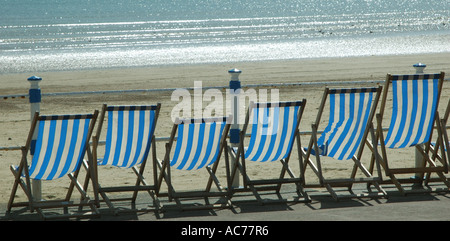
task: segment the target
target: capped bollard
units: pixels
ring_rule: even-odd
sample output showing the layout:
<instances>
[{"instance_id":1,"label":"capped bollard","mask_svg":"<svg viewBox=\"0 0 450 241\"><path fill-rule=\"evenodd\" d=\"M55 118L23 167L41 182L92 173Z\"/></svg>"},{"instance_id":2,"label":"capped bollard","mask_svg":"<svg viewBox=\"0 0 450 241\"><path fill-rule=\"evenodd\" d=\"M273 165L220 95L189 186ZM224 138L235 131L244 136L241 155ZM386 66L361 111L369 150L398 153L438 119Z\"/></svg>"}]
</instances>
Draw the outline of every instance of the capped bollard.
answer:
<instances>
[{"instance_id":1,"label":"capped bollard","mask_svg":"<svg viewBox=\"0 0 450 241\"><path fill-rule=\"evenodd\" d=\"M426 68L426 65L422 63L417 63L412 66L416 69L416 74L420 74L424 73L424 69Z\"/></svg>"},{"instance_id":2,"label":"capped bollard","mask_svg":"<svg viewBox=\"0 0 450 241\"><path fill-rule=\"evenodd\" d=\"M33 121L34 114L37 112L40 112L41 95L41 91L39 85L40 81L42 81L42 78L37 76L32 76L27 79L30 83L29 96L30 108L31 116L30 120ZM42 200L42 192L41 181L39 180L32 180L32 193L34 200ZM30 147L30 155L34 155L37 136L37 130L35 130L32 136L32 139Z\"/></svg>"},{"instance_id":3,"label":"capped bollard","mask_svg":"<svg viewBox=\"0 0 450 241\"><path fill-rule=\"evenodd\" d=\"M27 79L28 80L30 84L29 95L29 99L31 116L30 120L32 121L32 119L34 116L35 112L40 112L41 92L39 85L40 81L42 81L42 78L37 76L32 76ZM37 132L36 130L33 134L32 141L30 149L30 154L32 155L34 154L35 144L37 136Z\"/></svg>"},{"instance_id":4,"label":"capped bollard","mask_svg":"<svg viewBox=\"0 0 450 241\"><path fill-rule=\"evenodd\" d=\"M419 167L423 166L424 162L422 154L416 149L415 154L415 167ZM412 66L415 68L416 72L416 74L423 74L426 67L426 64L421 63L417 63ZM411 177L411 179L421 180L420 181L419 183L415 183L414 182L413 187L422 187L423 174L421 173L415 173L415 176ZM423 144L421 144L422 146L423 149Z\"/></svg>"},{"instance_id":5,"label":"capped bollard","mask_svg":"<svg viewBox=\"0 0 450 241\"><path fill-rule=\"evenodd\" d=\"M241 86L240 80L239 79L239 75L243 72L240 70L235 68L228 71L231 76L231 81L230 79L229 85L231 97L231 113L233 113L233 121L230 127L230 143L232 147L238 147L240 140L239 114L239 97ZM239 175L235 175L232 181L232 187L239 187ZM236 161L237 161L238 157L231 161L232 166L234 166Z\"/></svg>"},{"instance_id":6,"label":"capped bollard","mask_svg":"<svg viewBox=\"0 0 450 241\"><path fill-rule=\"evenodd\" d=\"M235 68L228 71L228 72L231 76L231 79L229 84L230 90L232 97L231 109L233 114L233 121L230 130L230 143L234 144L238 144L239 142L239 93L241 88L241 84L239 79L239 75L243 72L240 70Z\"/></svg>"}]
</instances>

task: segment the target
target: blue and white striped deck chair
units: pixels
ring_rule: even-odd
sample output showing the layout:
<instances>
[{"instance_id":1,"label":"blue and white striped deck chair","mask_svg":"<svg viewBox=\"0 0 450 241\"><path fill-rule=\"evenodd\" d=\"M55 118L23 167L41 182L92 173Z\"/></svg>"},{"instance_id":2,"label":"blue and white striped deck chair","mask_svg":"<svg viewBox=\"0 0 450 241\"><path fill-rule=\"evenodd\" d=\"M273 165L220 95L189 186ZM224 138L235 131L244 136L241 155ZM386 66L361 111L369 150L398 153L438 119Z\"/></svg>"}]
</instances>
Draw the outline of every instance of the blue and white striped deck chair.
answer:
<instances>
[{"instance_id":1,"label":"blue and white striped deck chair","mask_svg":"<svg viewBox=\"0 0 450 241\"><path fill-rule=\"evenodd\" d=\"M381 169L378 168L378 177L373 177L360 160L369 134L369 127L372 123L375 112L381 93L382 87L377 88L325 89L321 104L318 113L316 121L312 126L312 136L308 148L302 151L305 156L305 169L309 165L319 179L320 185L326 187L334 199L345 198L356 198L364 196L375 197L384 197L386 194L376 182L381 180ZM333 179L324 177L321 166L325 165L325 160L321 160L321 157L329 157L340 161L353 160L353 169L348 178ZM374 182L379 192L361 193L357 194L351 190L354 183L370 183ZM318 130L322 115L327 101L329 106L329 116L327 125L321 134L317 139ZM332 187L343 187L347 187L351 194L349 195L338 195L336 190ZM363 178L355 178L358 170L362 172ZM315 156L315 164L311 158L311 155Z\"/></svg>"},{"instance_id":2,"label":"blue and white striped deck chair","mask_svg":"<svg viewBox=\"0 0 450 241\"><path fill-rule=\"evenodd\" d=\"M306 98L301 101L287 102L259 103L250 102L249 107L244 126L240 134L240 145L232 150L238 160L232 170L232 181L239 170L243 178L243 189L234 188L234 191L252 191L259 203L276 202L281 200L269 199L263 199L257 189L268 191L274 191L279 195L282 184L286 184L291 183L296 184L297 195L292 199L280 199L284 201L306 202L311 201L303 188L304 180L300 169L299 176L295 175L289 166L289 160L294 146L294 142L297 142L297 149L300 149L299 125L306 103ZM251 178L247 171L246 161L252 161L252 163L266 163L276 161L280 161L282 165L281 172L278 178L268 178L257 180ZM248 128L251 129L250 139L247 147L244 147L246 132ZM299 151L299 168L301 169L301 155ZM285 177L286 171L290 177Z\"/></svg>"},{"instance_id":3,"label":"blue and white striped deck chair","mask_svg":"<svg viewBox=\"0 0 450 241\"><path fill-rule=\"evenodd\" d=\"M444 177L443 172L447 172L447 161L440 166L430 158L431 141L434 127L439 125L438 107L444 78L444 72L437 74L394 75L388 74L386 80L379 114L377 114L377 139L380 140L381 156L375 148L375 156L379 158L384 169L391 180L402 194L422 192L430 190L405 190L401 183L405 182L418 181L411 178L401 179L395 175L399 174L418 173L422 176L417 180L422 183L422 178L424 173L436 173L445 184L450 188L450 184ZM407 147L415 147L416 151L424 159L422 166L394 168L390 167L387 154L387 148L392 149L406 148ZM392 95L391 120L386 136L384 136L382 123L388 97L388 91L392 85ZM438 138L442 134L438 127Z\"/></svg>"},{"instance_id":4,"label":"blue and white striped deck chair","mask_svg":"<svg viewBox=\"0 0 450 241\"><path fill-rule=\"evenodd\" d=\"M39 116L38 111L34 116L28 138L26 144L22 149L22 157L19 167L11 166L11 170L15 176L15 180L8 206L8 213L13 207L20 206L28 206L31 211L37 210L40 215L45 219L64 218L86 218L100 215L93 200L91 201L77 179L98 114L96 110L94 114L78 115L61 115ZM69 187L66 197L61 200L34 200L32 193L30 179L34 180L49 181L59 179L67 174L71 181ZM28 201L20 203L14 203L14 198L19 184L26 194ZM77 208L75 213L68 213L69 207L81 207L84 206L90 206L91 212L79 212ZM71 201L72 190L75 186L81 194L81 201ZM54 211L47 213L44 212L45 208L54 210L56 208L63 208L64 213L57 213ZM31 165L28 164L27 155L32 154ZM37 132L36 139L32 138L35 131Z\"/></svg>"},{"instance_id":5,"label":"blue and white striped deck chair","mask_svg":"<svg viewBox=\"0 0 450 241\"><path fill-rule=\"evenodd\" d=\"M174 199L180 209L205 209L209 209L227 207L232 207L229 198L229 191L221 185L216 175L217 168L224 149L226 145L226 140L230 126L231 117L217 117L213 118L193 119L177 119L173 126L169 141L166 145L166 153L161 168L160 175L158 179L158 186L160 187L164 179L168 188L168 195L170 200ZM181 191L176 191L172 183L172 168L182 171L188 171L193 172L202 169L206 169L209 174L208 182L205 189L200 190L196 189ZM180 199L204 198L206 203L203 205L183 205ZM229 185L229 177L228 154L225 153L227 183ZM222 199L215 203L209 204L209 197L221 197ZM213 181L219 191L212 191L211 188ZM171 156L172 146L176 140L175 150ZM158 195L165 195L161 191Z\"/></svg>"},{"instance_id":6,"label":"blue and white striped deck chair","mask_svg":"<svg viewBox=\"0 0 450 241\"><path fill-rule=\"evenodd\" d=\"M104 104L100 115L97 133L93 137L93 157L99 166L107 165L124 169L131 169L138 176L134 185L115 185L108 183L108 187L101 186L99 179L101 179L97 166L95 171L96 175L93 179L96 184L97 190L95 190L96 196L96 201L98 201L98 192L111 210L119 211L114 208L112 201L119 201L130 200L134 204L139 191L147 191L151 196L155 203L155 208L159 208L159 202L154 194L156 185L157 171L156 164L153 165L153 185L149 184L144 177L144 172L151 146L154 156L156 149L154 134L161 106L159 103L155 105L129 106L109 106ZM99 141L105 114L107 115L106 139L103 158L98 158ZM109 198L106 193L112 193L114 192L133 192L133 196L129 198L113 199Z\"/></svg>"}]
</instances>

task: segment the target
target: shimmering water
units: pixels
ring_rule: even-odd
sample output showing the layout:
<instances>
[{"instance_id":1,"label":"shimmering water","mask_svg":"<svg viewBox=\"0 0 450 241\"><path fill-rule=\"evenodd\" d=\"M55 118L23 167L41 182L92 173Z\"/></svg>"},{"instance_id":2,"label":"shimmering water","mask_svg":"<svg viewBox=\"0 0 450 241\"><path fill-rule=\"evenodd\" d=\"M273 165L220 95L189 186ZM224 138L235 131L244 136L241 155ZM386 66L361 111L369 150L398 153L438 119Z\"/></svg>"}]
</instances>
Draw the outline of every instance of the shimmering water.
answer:
<instances>
[{"instance_id":1,"label":"shimmering water","mask_svg":"<svg viewBox=\"0 0 450 241\"><path fill-rule=\"evenodd\" d=\"M335 1L313 0L118 0L0 0L0 73L88 69L145 66L271 60L377 55L450 52L450 0L411 1L395 0L347 0Z\"/></svg>"}]
</instances>

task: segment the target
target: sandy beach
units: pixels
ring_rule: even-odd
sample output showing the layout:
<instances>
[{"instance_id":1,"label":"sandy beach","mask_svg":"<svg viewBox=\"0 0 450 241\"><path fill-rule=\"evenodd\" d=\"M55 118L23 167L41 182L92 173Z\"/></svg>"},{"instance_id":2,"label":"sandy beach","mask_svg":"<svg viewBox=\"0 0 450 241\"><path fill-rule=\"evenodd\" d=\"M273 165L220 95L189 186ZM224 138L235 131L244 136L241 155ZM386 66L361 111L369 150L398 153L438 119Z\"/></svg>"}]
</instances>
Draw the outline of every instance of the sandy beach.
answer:
<instances>
[{"instance_id":1,"label":"sandy beach","mask_svg":"<svg viewBox=\"0 0 450 241\"><path fill-rule=\"evenodd\" d=\"M330 58L299 60L230 63L202 65L165 66L158 67L91 70L64 72L40 72L0 75L0 95L28 94L29 84L26 79L33 75L43 77L40 85L42 93L144 89L167 88L192 88L195 81L201 81L203 86L228 86L230 78L228 70L234 68L242 70L240 77L242 85L253 84L319 82L360 81L383 81L387 73L398 74L414 74L415 70L412 65L419 62L427 64L426 73L447 72L446 78L450 78L450 53L435 54L355 57L349 58ZM156 131L156 137L168 137L172 128L171 111L178 101L171 101L171 91L137 93L54 96L46 96L42 99L41 114L59 114L92 113L95 109L100 110L103 103L114 105L137 105L161 103L162 107ZM27 98L0 99L0 147L12 147L24 145L29 131L30 119L30 106ZM307 104L300 128L301 131L310 131L312 123L315 119L324 88L324 85L303 85L278 88L281 101L292 101L307 98ZM0 205L8 202L13 182L13 177L8 166L19 164L21 151L0 151ZM179 190L199 189L203 187L202 181L209 174L204 170L193 172L173 172L174 187ZM135 177L131 170L124 170L116 168L104 167L99 169L100 182L118 185L135 182ZM64 197L69 179L64 178L54 183L43 182L43 197L47 199ZM332 177L345 177L351 174L352 163L326 160L325 175ZM279 174L280 164L276 163L260 164L258 168L249 165L250 174L260 178ZM414 151L410 150L396 154L398 160L395 164L401 166L414 166ZM444 83L439 109L443 114L450 96L450 86ZM317 183L317 179L311 170L307 170L306 183ZM164 142L157 142L157 156L161 159L164 155ZM301 138L303 147L309 142L310 136L305 135ZM218 176L225 183L224 168L220 168ZM291 162L298 173L298 160L294 157ZM20 189L17 198L23 201L25 196ZM146 172L150 181L151 165L147 166ZM343 85L343 87L358 87L359 85ZM100 139L104 140L106 133L104 132ZM375 86L370 82L367 86ZM223 159L220 166L224 166Z\"/></svg>"}]
</instances>

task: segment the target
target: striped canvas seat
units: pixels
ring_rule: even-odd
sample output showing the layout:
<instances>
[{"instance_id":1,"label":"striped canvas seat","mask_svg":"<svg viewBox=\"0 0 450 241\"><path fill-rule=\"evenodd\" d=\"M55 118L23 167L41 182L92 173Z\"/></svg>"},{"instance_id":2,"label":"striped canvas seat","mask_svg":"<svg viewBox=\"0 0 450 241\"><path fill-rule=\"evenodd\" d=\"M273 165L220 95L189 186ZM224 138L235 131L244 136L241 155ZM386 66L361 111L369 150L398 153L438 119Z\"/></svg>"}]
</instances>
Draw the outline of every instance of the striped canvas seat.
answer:
<instances>
[{"instance_id":1,"label":"striped canvas seat","mask_svg":"<svg viewBox=\"0 0 450 241\"><path fill-rule=\"evenodd\" d=\"M177 142L172 160L170 161L170 165L175 168L181 170L196 170L213 164L217 159L220 147L223 131L227 123L226 117L221 119L203 119L201 123L190 122L192 120L183 120L178 126L177 134L178 132Z\"/></svg>"},{"instance_id":2,"label":"striped canvas seat","mask_svg":"<svg viewBox=\"0 0 450 241\"><path fill-rule=\"evenodd\" d=\"M158 181L158 192L163 181L167 184L169 200L175 200L179 209L200 209L227 208L231 207L231 203L229 199L230 192L223 187L216 174L219 162L226 145L226 140L230 126L231 117L217 117L215 118L191 119L177 119L173 126L169 141L166 145L166 153L160 169L161 169ZM172 181L172 168L183 171L193 171L202 169L206 170L209 175L205 189L194 188L189 190L176 191ZM202 198L206 201L204 205L189 205L185 205L181 203L181 199L187 199L193 201L197 198ZM226 168L226 182L229 183L228 153L225 154ZM215 203L210 203L209 197L223 197ZM210 190L213 183L217 186L218 191ZM172 154L172 147L175 141L176 145ZM159 192L158 195L166 195L166 193ZM194 186L198 186L197 182Z\"/></svg>"},{"instance_id":3,"label":"striped canvas seat","mask_svg":"<svg viewBox=\"0 0 450 241\"><path fill-rule=\"evenodd\" d=\"M373 88L325 89L315 123L312 126L312 132L311 139L307 148L304 148L302 152L305 158L305 167L309 166L314 172L319 179L319 183L327 189L335 200L343 198L356 198L364 196L373 197L385 197L386 193L377 182L381 180L381 172L377 161L377 166L378 176L373 176L364 165L361 159L364 148L368 140L369 129L373 124L372 122L381 93L382 87ZM321 156L325 156L338 160L353 160L353 169L348 178L334 178L323 173L323 167L331 168L332 162L322 162ZM369 189L367 193L352 190L353 183L361 183L374 184L378 192L372 192ZM328 102L329 108L329 115L324 130L318 138L319 127L323 113ZM344 185L347 186L350 193L339 194L335 187ZM357 171L362 172L362 177L356 177ZM315 156L315 160L311 159L311 155Z\"/></svg>"},{"instance_id":4,"label":"striped canvas seat","mask_svg":"<svg viewBox=\"0 0 450 241\"><path fill-rule=\"evenodd\" d=\"M390 182L394 184L402 194L428 192L431 190L421 189L415 189L407 190L403 184L406 180L410 181L414 181L421 184L425 173L429 177L432 173L438 176L437 181L441 181L450 189L450 183L444 175L448 170L448 163L444 153L441 154L440 162L436 162L435 159L437 152L432 146L433 131L435 126L439 146L443 147L443 136L438 114L438 107L445 73L436 74L392 75L388 74L386 79L380 112L377 116L377 140L380 140L381 153L379 154L377 148L373 148L374 156L380 160L387 174L390 178ZM395 154L387 151L387 149L398 149L408 147L415 147L416 152L413 156L417 159L414 167L393 167L388 164L395 159ZM383 133L383 117L386 107L386 103L388 100L393 104L390 113L390 123L386 134ZM400 177L397 175L408 174L414 173L417 178L411 179L411 177ZM392 100L387 98L389 94L389 89L392 94Z\"/></svg>"},{"instance_id":5,"label":"striped canvas seat","mask_svg":"<svg viewBox=\"0 0 450 241\"><path fill-rule=\"evenodd\" d=\"M42 180L51 180L56 179L78 170L85 154L86 150L86 145L88 141L90 123L92 119L92 115L66 115L62 116L40 116L38 124L38 133L36 141L35 151L29 169L29 174L31 179Z\"/></svg>"},{"instance_id":6,"label":"striped canvas seat","mask_svg":"<svg viewBox=\"0 0 450 241\"><path fill-rule=\"evenodd\" d=\"M99 112L95 110L94 114L70 115L59 115L39 116L38 111L34 116L26 144L22 149L22 157L19 167L11 166L11 170L14 174L15 180L8 205L8 212L14 207L20 207L25 206L29 207L31 211L37 210L41 217L45 219L68 218L85 218L98 217L99 213L94 203L87 195L84 187L82 187L77 179L88 145ZM62 177L67 175L71 180L64 199L48 200L35 200L32 195L30 179L51 181ZM14 202L19 184L25 192L28 202ZM75 186L81 195L81 201L77 202L72 201L71 196ZM83 206L90 206L90 212L80 211ZM29 166L27 160L28 154L32 155L31 163ZM68 211L70 207L77 207L74 213ZM61 208L61 212L56 211L57 208ZM51 212L44 212L50 208Z\"/></svg>"},{"instance_id":7,"label":"striped canvas seat","mask_svg":"<svg viewBox=\"0 0 450 241\"><path fill-rule=\"evenodd\" d=\"M328 124L318 140L318 145L321 151L320 155L328 156L340 160L347 160L353 157L359 147L365 132L372 108L375 93L376 94L377 88L371 88L369 89L339 89L330 90L329 96L330 108L330 116Z\"/></svg>"},{"instance_id":8,"label":"striped canvas seat","mask_svg":"<svg viewBox=\"0 0 450 241\"><path fill-rule=\"evenodd\" d=\"M265 103L251 103L252 115L250 118L252 126L251 133L250 142L245 152L245 159L258 162L267 162L276 161L287 158L291 151L294 140L297 124L299 112L302 103L299 101L297 102Z\"/></svg>"},{"instance_id":9,"label":"striped canvas seat","mask_svg":"<svg viewBox=\"0 0 450 241\"><path fill-rule=\"evenodd\" d=\"M304 98L302 101L284 102L260 103L250 102L244 126L240 136L241 139L238 148L232 148L234 156L238 160L232 170L232 180L239 170L244 179L244 184L241 191L251 191L260 203L278 201L276 200L263 200L257 189L258 186L267 191L274 191L279 193L282 185L290 183L297 185L298 198L293 199L296 202L307 202L310 200L302 186L303 179L301 170L298 177L293 173L288 164L295 140L297 143L297 148L300 149L299 136L299 125L306 102ZM281 171L278 178L271 179L267 177L256 179L249 176L246 163L248 161L263 163L280 161L282 165ZM251 131L248 146L244 148L245 137L248 128ZM235 191L241 188L234 187ZM285 177L286 172L290 177ZM301 169L302 165L299 165Z\"/></svg>"},{"instance_id":10,"label":"striped canvas seat","mask_svg":"<svg viewBox=\"0 0 450 241\"><path fill-rule=\"evenodd\" d=\"M156 115L157 106L108 106L107 109L108 119L105 154L103 158L99 160L98 165L110 165L120 167L129 168L141 164L148 156L150 149L151 141L154 134L156 119Z\"/></svg>"},{"instance_id":11,"label":"striped canvas seat","mask_svg":"<svg viewBox=\"0 0 450 241\"><path fill-rule=\"evenodd\" d=\"M93 158L97 161L97 165L101 166L108 165L121 168L131 168L137 176L136 183L128 185L122 185L120 186L110 183L100 186L102 173L96 168L96 176L92 178L97 188L94 190L96 198L96 203L100 201L98 195L99 193L110 209L117 213L120 210L115 208L107 193L118 192L133 192L132 198L122 198L121 200L129 199L133 204L137 197L138 191L148 191L151 196L155 201L155 207L159 208L158 200L154 194L157 175L155 165L153 165L153 185L149 184L144 177L144 171L151 147L153 146L152 152L156 152L156 148L154 143L154 134L161 104L149 105L129 106L117 105L109 106L104 103L99 120L99 124L96 135L93 138ZM105 116L107 117L106 138L103 157L98 158L99 140Z\"/></svg>"},{"instance_id":12,"label":"striped canvas seat","mask_svg":"<svg viewBox=\"0 0 450 241\"><path fill-rule=\"evenodd\" d=\"M433 127L440 93L439 86L439 74L425 75L419 79L420 75L392 75L392 82L393 104L389 129L385 139L385 145L389 148L402 148L424 143L428 141Z\"/></svg>"}]
</instances>

